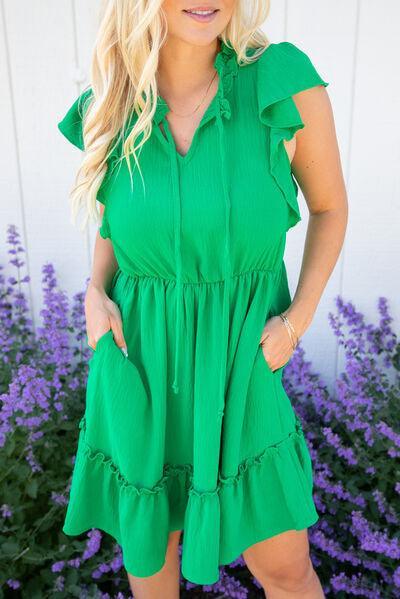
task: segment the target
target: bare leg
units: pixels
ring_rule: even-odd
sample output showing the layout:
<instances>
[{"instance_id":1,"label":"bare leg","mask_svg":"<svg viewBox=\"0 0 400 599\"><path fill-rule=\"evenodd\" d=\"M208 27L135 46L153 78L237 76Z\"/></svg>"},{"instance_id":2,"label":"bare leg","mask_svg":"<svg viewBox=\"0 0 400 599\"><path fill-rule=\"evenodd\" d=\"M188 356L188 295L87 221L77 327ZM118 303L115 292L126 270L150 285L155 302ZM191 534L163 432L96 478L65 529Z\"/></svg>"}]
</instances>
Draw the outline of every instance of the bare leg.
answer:
<instances>
[{"instance_id":1,"label":"bare leg","mask_svg":"<svg viewBox=\"0 0 400 599\"><path fill-rule=\"evenodd\" d=\"M307 529L299 531L293 530L287 531L255 544L243 552L243 558L250 571L261 584L268 599L324 599L324 594L320 582L310 559Z\"/></svg>"},{"instance_id":2,"label":"bare leg","mask_svg":"<svg viewBox=\"0 0 400 599\"><path fill-rule=\"evenodd\" d=\"M180 568L178 548L182 530L170 532L165 563L161 570L149 577L136 577L128 573L128 578L130 586L134 599L179 599L179 588Z\"/></svg>"}]
</instances>

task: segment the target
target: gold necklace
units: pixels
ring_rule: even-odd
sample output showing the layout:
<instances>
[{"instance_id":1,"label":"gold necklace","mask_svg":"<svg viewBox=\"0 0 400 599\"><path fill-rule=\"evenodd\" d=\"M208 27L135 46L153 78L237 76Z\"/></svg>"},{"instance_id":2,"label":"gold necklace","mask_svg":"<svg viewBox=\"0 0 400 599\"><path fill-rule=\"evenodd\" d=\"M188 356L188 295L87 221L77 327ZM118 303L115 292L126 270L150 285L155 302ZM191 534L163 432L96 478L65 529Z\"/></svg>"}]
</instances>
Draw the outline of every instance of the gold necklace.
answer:
<instances>
[{"instance_id":1,"label":"gold necklace","mask_svg":"<svg viewBox=\"0 0 400 599\"><path fill-rule=\"evenodd\" d=\"M179 117L186 117L190 116L196 112L199 108L203 102L206 97L211 85L217 74L216 70L212 78L202 99L200 102L193 111L188 114L183 115L178 113L174 110L170 108L170 111Z\"/></svg>"}]
</instances>

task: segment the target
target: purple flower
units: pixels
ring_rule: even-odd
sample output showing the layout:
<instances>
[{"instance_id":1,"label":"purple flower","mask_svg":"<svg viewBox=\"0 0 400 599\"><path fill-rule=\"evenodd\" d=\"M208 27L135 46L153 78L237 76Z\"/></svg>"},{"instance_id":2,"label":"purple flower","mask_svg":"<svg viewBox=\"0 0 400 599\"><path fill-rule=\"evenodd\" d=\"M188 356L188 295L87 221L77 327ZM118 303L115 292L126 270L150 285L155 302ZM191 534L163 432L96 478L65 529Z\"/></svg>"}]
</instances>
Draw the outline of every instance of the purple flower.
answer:
<instances>
[{"instance_id":1,"label":"purple flower","mask_svg":"<svg viewBox=\"0 0 400 599\"><path fill-rule=\"evenodd\" d=\"M360 566L361 560L354 548L350 549L344 549L336 540L329 538L320 530L311 529L309 535L314 547L324 551L329 556L340 562L348 562L355 566Z\"/></svg>"},{"instance_id":2,"label":"purple flower","mask_svg":"<svg viewBox=\"0 0 400 599\"><path fill-rule=\"evenodd\" d=\"M337 592L341 591L348 595L354 595L369 599L378 599L382 597L381 588L377 585L370 585L367 579L359 573L350 577L343 573L332 576L330 580L333 590Z\"/></svg>"},{"instance_id":3,"label":"purple flower","mask_svg":"<svg viewBox=\"0 0 400 599\"><path fill-rule=\"evenodd\" d=\"M11 257L9 263L15 271L15 276L10 275L6 283L5 277L0 273L0 345L2 352L2 363L18 364L22 362L26 352L32 348L32 320L29 315L29 308L24 287L29 281L29 276L22 273L22 268L26 265L23 259L24 249L21 244L19 233L14 225L9 225L7 232L8 253Z\"/></svg>"},{"instance_id":4,"label":"purple flower","mask_svg":"<svg viewBox=\"0 0 400 599\"><path fill-rule=\"evenodd\" d=\"M6 580L9 587L16 590L17 589L21 587L21 584L19 580L10 578Z\"/></svg>"},{"instance_id":5,"label":"purple flower","mask_svg":"<svg viewBox=\"0 0 400 599\"><path fill-rule=\"evenodd\" d=\"M381 532L376 530L372 530L370 523L365 519L359 511L351 511L352 521L351 531L358 539L362 548L367 551L373 551L385 555L390 558L395 559L400 559L400 541L396 538L390 539L386 532Z\"/></svg>"},{"instance_id":6,"label":"purple flower","mask_svg":"<svg viewBox=\"0 0 400 599\"><path fill-rule=\"evenodd\" d=\"M67 564L71 567L75 568L79 568L81 564L81 559L79 558L76 558L68 560Z\"/></svg>"},{"instance_id":7,"label":"purple flower","mask_svg":"<svg viewBox=\"0 0 400 599\"><path fill-rule=\"evenodd\" d=\"M220 573L220 580L216 583L212 585L203 585L202 587L203 591L208 592L218 593L222 596L237 599L246 599L248 596L248 589L241 584L238 580L231 576L226 573L225 569L222 569Z\"/></svg>"},{"instance_id":8,"label":"purple flower","mask_svg":"<svg viewBox=\"0 0 400 599\"><path fill-rule=\"evenodd\" d=\"M381 420L381 421L377 423L377 430L384 436L391 441L398 447L400 448L400 434L396 433L388 424Z\"/></svg>"},{"instance_id":9,"label":"purple flower","mask_svg":"<svg viewBox=\"0 0 400 599\"><path fill-rule=\"evenodd\" d=\"M61 506L66 505L68 504L68 500L63 494L59 494L53 491L52 490L51 496L51 500L56 504Z\"/></svg>"},{"instance_id":10,"label":"purple flower","mask_svg":"<svg viewBox=\"0 0 400 599\"><path fill-rule=\"evenodd\" d=\"M357 465L357 460L354 454L353 449L348 447L344 447L339 436L340 435L335 434L330 427L325 427L321 430L325 436L326 442L336 449L339 456L344 458L349 465Z\"/></svg>"},{"instance_id":11,"label":"purple flower","mask_svg":"<svg viewBox=\"0 0 400 599\"><path fill-rule=\"evenodd\" d=\"M88 533L88 540L83 554L81 559L85 560L89 559L99 551L101 543L102 535L101 531L97 529L91 529Z\"/></svg>"},{"instance_id":12,"label":"purple flower","mask_svg":"<svg viewBox=\"0 0 400 599\"><path fill-rule=\"evenodd\" d=\"M120 570L123 566L123 561L122 554L116 556L111 560L110 565L111 570L115 573L119 572Z\"/></svg>"},{"instance_id":13,"label":"purple flower","mask_svg":"<svg viewBox=\"0 0 400 599\"><path fill-rule=\"evenodd\" d=\"M54 563L53 563L51 568L52 572L61 572L63 569L65 565L65 562L63 561L59 561Z\"/></svg>"},{"instance_id":14,"label":"purple flower","mask_svg":"<svg viewBox=\"0 0 400 599\"><path fill-rule=\"evenodd\" d=\"M397 567L393 574L393 581L396 587L400 588L400 566L398 567Z\"/></svg>"},{"instance_id":15,"label":"purple flower","mask_svg":"<svg viewBox=\"0 0 400 599\"><path fill-rule=\"evenodd\" d=\"M54 590L58 592L62 592L64 590L65 584L65 577L60 575L60 576L57 577L54 583Z\"/></svg>"},{"instance_id":16,"label":"purple flower","mask_svg":"<svg viewBox=\"0 0 400 599\"><path fill-rule=\"evenodd\" d=\"M393 507L387 503L386 499L383 493L377 489L374 489L372 493L377 505L379 511L384 517L388 523L397 524L398 522L398 518Z\"/></svg>"},{"instance_id":17,"label":"purple flower","mask_svg":"<svg viewBox=\"0 0 400 599\"><path fill-rule=\"evenodd\" d=\"M12 516L12 511L8 504L2 504L0 508L2 517L5 518L11 518Z\"/></svg>"}]
</instances>

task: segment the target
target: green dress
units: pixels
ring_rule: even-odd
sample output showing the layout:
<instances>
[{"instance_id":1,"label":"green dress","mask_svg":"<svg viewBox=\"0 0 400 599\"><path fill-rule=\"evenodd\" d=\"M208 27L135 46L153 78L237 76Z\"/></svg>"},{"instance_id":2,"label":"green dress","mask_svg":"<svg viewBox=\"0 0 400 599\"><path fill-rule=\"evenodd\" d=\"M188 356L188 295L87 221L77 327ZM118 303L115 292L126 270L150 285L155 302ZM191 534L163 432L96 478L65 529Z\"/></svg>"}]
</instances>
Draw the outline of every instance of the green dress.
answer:
<instances>
[{"instance_id":1,"label":"green dress","mask_svg":"<svg viewBox=\"0 0 400 599\"><path fill-rule=\"evenodd\" d=\"M287 530L307 528L319 519L314 502L312 464L301 423L282 384L282 368L270 370L259 343L266 320L286 309L291 301L283 256L287 231L300 220L297 187L283 142L304 126L291 95L317 85L326 86L307 55L290 42L272 43L252 65L238 65L236 52L223 42L213 64L219 75L219 87L196 130L190 149L184 157L178 153L166 119L168 105L158 96L151 137L145 143L139 158L144 180L134 167L132 188L127 163L117 161L121 145L110 155L107 173L97 197L106 206L99 234L111 240L119 267L113 279L110 297L120 307L128 350L127 359L115 343L111 330L102 335L90 359L85 411L79 423L79 439L63 533L75 536L93 527L111 534L121 546L126 570L135 576L148 577L163 567L169 531L183 529L181 575L195 584L214 584L219 578L219 566L233 562L250 545ZM84 150L81 121L92 92L90 86L77 98L57 127L76 146ZM127 131L138 116L132 113Z\"/></svg>"}]
</instances>

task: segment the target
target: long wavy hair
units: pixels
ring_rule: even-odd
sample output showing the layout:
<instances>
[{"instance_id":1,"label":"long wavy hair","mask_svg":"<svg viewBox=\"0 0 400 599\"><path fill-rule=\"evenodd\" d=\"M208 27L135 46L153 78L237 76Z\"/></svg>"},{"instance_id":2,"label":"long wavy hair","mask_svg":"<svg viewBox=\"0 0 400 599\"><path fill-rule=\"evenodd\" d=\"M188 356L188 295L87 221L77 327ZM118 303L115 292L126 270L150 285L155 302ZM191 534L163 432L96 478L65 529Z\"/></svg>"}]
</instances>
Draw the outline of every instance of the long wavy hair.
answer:
<instances>
[{"instance_id":1,"label":"long wavy hair","mask_svg":"<svg viewBox=\"0 0 400 599\"><path fill-rule=\"evenodd\" d=\"M85 149L70 195L72 216L74 223L80 210L84 211L83 229L89 221L100 223L100 217L96 202L96 196L106 174L109 165L108 160L121 142L122 149L116 161L126 160L132 183L132 171L130 160L132 155L142 177L138 158L142 147L151 134L153 116L156 108L157 91L156 74L160 49L167 36L167 21L162 8L163 0L104 0L101 8L100 23L92 54L90 73L90 93L83 107L82 131ZM231 20L219 38L234 49L240 64L249 63L258 58L268 45L268 38L260 28L268 16L270 6L268 0L237 0ZM129 119L134 114L137 118L126 136ZM247 56L247 48L261 49Z\"/></svg>"}]
</instances>

